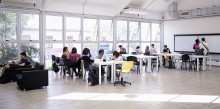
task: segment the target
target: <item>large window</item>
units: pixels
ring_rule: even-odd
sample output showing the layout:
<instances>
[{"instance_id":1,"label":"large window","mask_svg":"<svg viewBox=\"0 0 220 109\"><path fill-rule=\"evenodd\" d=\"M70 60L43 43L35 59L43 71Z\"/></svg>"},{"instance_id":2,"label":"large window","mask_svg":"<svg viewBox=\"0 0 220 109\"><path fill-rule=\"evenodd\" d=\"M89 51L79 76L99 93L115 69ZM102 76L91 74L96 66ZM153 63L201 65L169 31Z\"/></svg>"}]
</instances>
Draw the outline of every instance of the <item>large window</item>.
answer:
<instances>
[{"instance_id":1,"label":"large window","mask_svg":"<svg viewBox=\"0 0 220 109\"><path fill-rule=\"evenodd\" d=\"M68 47L69 51L71 52L73 47L77 48L77 52L78 54L82 54L81 45L81 43L65 43L65 46Z\"/></svg>"},{"instance_id":2,"label":"large window","mask_svg":"<svg viewBox=\"0 0 220 109\"><path fill-rule=\"evenodd\" d=\"M16 27L17 21L16 23L17 15L16 13L6 12L0 12L0 40L16 40Z\"/></svg>"},{"instance_id":3,"label":"large window","mask_svg":"<svg viewBox=\"0 0 220 109\"><path fill-rule=\"evenodd\" d=\"M46 68L51 68L52 64L52 55L55 55L57 57L61 57L63 52L63 44L61 43L45 43L45 64Z\"/></svg>"},{"instance_id":4,"label":"large window","mask_svg":"<svg viewBox=\"0 0 220 109\"><path fill-rule=\"evenodd\" d=\"M66 17L66 40L81 40L80 34L81 28L81 19L79 18L70 17Z\"/></svg>"},{"instance_id":5,"label":"large window","mask_svg":"<svg viewBox=\"0 0 220 109\"><path fill-rule=\"evenodd\" d=\"M21 17L21 40L39 40L39 15L26 14L22 14Z\"/></svg>"},{"instance_id":6,"label":"large window","mask_svg":"<svg viewBox=\"0 0 220 109\"><path fill-rule=\"evenodd\" d=\"M92 57L96 57L98 54L98 44L96 43L84 43L83 46L83 48L89 48L90 50L90 54L91 52Z\"/></svg>"},{"instance_id":7,"label":"large window","mask_svg":"<svg viewBox=\"0 0 220 109\"><path fill-rule=\"evenodd\" d=\"M16 43L0 43L0 63L3 64L7 64L13 61L17 62L18 56L18 48Z\"/></svg>"},{"instance_id":8,"label":"large window","mask_svg":"<svg viewBox=\"0 0 220 109\"><path fill-rule=\"evenodd\" d=\"M160 24L157 24L153 23L152 26L152 41L160 41Z\"/></svg>"},{"instance_id":9,"label":"large window","mask_svg":"<svg viewBox=\"0 0 220 109\"><path fill-rule=\"evenodd\" d=\"M130 40L134 41L138 41L139 39L140 31L139 27L139 23L137 22L129 22L129 40L132 41Z\"/></svg>"},{"instance_id":10,"label":"large window","mask_svg":"<svg viewBox=\"0 0 220 109\"><path fill-rule=\"evenodd\" d=\"M100 41L113 41L113 24L112 20L100 20Z\"/></svg>"},{"instance_id":11,"label":"large window","mask_svg":"<svg viewBox=\"0 0 220 109\"><path fill-rule=\"evenodd\" d=\"M97 35L98 31L98 20L96 19L84 19L83 25L84 29L83 28L84 34L83 32L84 37L84 41L97 41L98 39Z\"/></svg>"},{"instance_id":12,"label":"large window","mask_svg":"<svg viewBox=\"0 0 220 109\"><path fill-rule=\"evenodd\" d=\"M19 48L21 48L21 52L26 52L27 53L27 57L30 62L32 63L36 62L40 62L40 50L39 43L32 43L28 44L24 43L21 43L21 47Z\"/></svg>"},{"instance_id":13,"label":"large window","mask_svg":"<svg viewBox=\"0 0 220 109\"><path fill-rule=\"evenodd\" d=\"M127 41L127 21L117 21L117 37L116 37L118 41Z\"/></svg>"},{"instance_id":14,"label":"large window","mask_svg":"<svg viewBox=\"0 0 220 109\"><path fill-rule=\"evenodd\" d=\"M150 23L141 23L141 40L144 41L150 41L150 40L151 32L150 34L151 30L150 27Z\"/></svg>"},{"instance_id":15,"label":"large window","mask_svg":"<svg viewBox=\"0 0 220 109\"><path fill-rule=\"evenodd\" d=\"M63 26L62 21L62 17L60 16L53 16L47 15L46 18L46 34L45 39L48 40L62 40L62 28Z\"/></svg>"}]
</instances>

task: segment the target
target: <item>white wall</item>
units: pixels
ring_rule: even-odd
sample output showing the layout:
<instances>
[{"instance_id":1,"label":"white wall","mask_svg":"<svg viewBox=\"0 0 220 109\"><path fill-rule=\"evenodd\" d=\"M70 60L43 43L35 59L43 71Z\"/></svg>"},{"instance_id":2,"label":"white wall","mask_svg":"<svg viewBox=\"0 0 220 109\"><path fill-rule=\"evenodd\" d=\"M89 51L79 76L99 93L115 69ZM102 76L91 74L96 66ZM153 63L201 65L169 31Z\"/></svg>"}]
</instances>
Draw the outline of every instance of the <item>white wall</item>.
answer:
<instances>
[{"instance_id":1,"label":"white wall","mask_svg":"<svg viewBox=\"0 0 220 109\"><path fill-rule=\"evenodd\" d=\"M205 17L207 18L202 18L188 19L178 20L164 21L164 44L167 44L171 51L174 51L174 34L198 34L215 33L220 33L220 17Z\"/></svg>"}]
</instances>

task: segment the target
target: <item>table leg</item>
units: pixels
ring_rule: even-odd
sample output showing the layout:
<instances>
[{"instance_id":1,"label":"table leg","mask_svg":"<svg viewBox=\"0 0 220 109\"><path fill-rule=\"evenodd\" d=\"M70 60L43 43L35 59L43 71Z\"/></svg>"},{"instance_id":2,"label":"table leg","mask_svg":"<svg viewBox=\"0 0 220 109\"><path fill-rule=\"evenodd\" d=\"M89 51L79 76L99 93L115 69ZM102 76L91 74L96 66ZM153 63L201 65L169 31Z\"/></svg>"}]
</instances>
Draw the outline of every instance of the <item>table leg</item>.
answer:
<instances>
[{"instance_id":1,"label":"table leg","mask_svg":"<svg viewBox=\"0 0 220 109\"><path fill-rule=\"evenodd\" d=\"M160 65L161 67L163 64L162 59L162 55L159 55Z\"/></svg>"},{"instance_id":2,"label":"table leg","mask_svg":"<svg viewBox=\"0 0 220 109\"><path fill-rule=\"evenodd\" d=\"M142 71L142 67L143 63L142 65L143 61L144 60L140 59L140 67L139 65L140 69L139 67L140 71L141 74Z\"/></svg>"},{"instance_id":3,"label":"table leg","mask_svg":"<svg viewBox=\"0 0 220 109\"><path fill-rule=\"evenodd\" d=\"M211 56L209 56L210 60L209 58L209 69L211 72Z\"/></svg>"},{"instance_id":4,"label":"table leg","mask_svg":"<svg viewBox=\"0 0 220 109\"><path fill-rule=\"evenodd\" d=\"M113 82L115 82L115 68L116 64L113 64Z\"/></svg>"},{"instance_id":5,"label":"table leg","mask_svg":"<svg viewBox=\"0 0 220 109\"><path fill-rule=\"evenodd\" d=\"M111 83L114 83L114 79L113 72L114 72L113 69L114 65L112 63L111 68Z\"/></svg>"},{"instance_id":6,"label":"table leg","mask_svg":"<svg viewBox=\"0 0 220 109\"><path fill-rule=\"evenodd\" d=\"M205 65L206 61L205 63L206 58L204 56L203 58L203 70L202 68L203 72L205 69Z\"/></svg>"},{"instance_id":7,"label":"table leg","mask_svg":"<svg viewBox=\"0 0 220 109\"><path fill-rule=\"evenodd\" d=\"M156 59L157 63L156 64L157 73L159 71L158 62L159 64L158 60L158 56Z\"/></svg>"},{"instance_id":8,"label":"table leg","mask_svg":"<svg viewBox=\"0 0 220 109\"><path fill-rule=\"evenodd\" d=\"M101 84L101 65L99 65L99 84Z\"/></svg>"},{"instance_id":9,"label":"table leg","mask_svg":"<svg viewBox=\"0 0 220 109\"><path fill-rule=\"evenodd\" d=\"M177 56L177 69L180 69L180 58L181 57Z\"/></svg>"},{"instance_id":10,"label":"table leg","mask_svg":"<svg viewBox=\"0 0 220 109\"><path fill-rule=\"evenodd\" d=\"M197 71L199 71L199 58L197 58Z\"/></svg>"},{"instance_id":11,"label":"table leg","mask_svg":"<svg viewBox=\"0 0 220 109\"><path fill-rule=\"evenodd\" d=\"M148 62L148 72L151 72L151 58L147 58Z\"/></svg>"}]
</instances>

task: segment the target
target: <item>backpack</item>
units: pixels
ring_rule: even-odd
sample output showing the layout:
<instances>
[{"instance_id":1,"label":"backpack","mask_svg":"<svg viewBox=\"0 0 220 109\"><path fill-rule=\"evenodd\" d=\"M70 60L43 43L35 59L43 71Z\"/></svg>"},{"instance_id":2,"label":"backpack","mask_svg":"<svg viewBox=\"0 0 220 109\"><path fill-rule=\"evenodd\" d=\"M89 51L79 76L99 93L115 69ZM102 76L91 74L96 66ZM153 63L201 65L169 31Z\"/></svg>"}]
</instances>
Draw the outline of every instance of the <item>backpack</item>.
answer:
<instances>
[{"instance_id":1,"label":"backpack","mask_svg":"<svg viewBox=\"0 0 220 109\"><path fill-rule=\"evenodd\" d=\"M89 85L92 86L99 84L99 77L95 72L94 74L95 70L94 72L93 70L89 72L89 76L88 81Z\"/></svg>"},{"instance_id":2,"label":"backpack","mask_svg":"<svg viewBox=\"0 0 220 109\"><path fill-rule=\"evenodd\" d=\"M59 72L60 69L59 68L57 64L56 63L55 61L52 65L52 69L55 73Z\"/></svg>"}]
</instances>

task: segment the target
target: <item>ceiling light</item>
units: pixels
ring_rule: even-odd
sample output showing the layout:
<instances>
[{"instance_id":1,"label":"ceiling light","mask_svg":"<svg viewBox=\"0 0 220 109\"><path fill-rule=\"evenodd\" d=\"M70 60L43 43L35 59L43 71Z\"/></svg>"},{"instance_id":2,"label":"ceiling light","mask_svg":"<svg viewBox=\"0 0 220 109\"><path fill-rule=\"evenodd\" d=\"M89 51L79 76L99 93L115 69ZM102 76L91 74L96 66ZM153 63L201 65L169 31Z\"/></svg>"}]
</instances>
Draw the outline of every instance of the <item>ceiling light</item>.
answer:
<instances>
[{"instance_id":1,"label":"ceiling light","mask_svg":"<svg viewBox=\"0 0 220 109\"><path fill-rule=\"evenodd\" d=\"M123 11L124 13L131 14L137 14L141 15L144 14L148 14L147 10L145 9L132 8L128 7L129 8L125 8Z\"/></svg>"}]
</instances>

